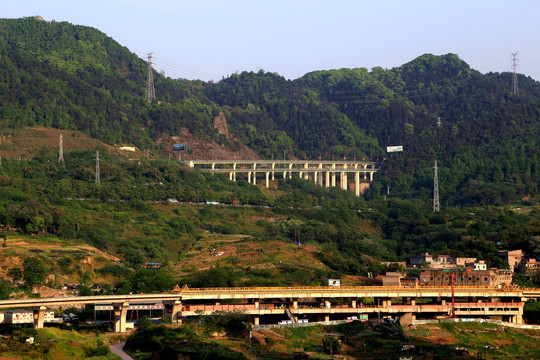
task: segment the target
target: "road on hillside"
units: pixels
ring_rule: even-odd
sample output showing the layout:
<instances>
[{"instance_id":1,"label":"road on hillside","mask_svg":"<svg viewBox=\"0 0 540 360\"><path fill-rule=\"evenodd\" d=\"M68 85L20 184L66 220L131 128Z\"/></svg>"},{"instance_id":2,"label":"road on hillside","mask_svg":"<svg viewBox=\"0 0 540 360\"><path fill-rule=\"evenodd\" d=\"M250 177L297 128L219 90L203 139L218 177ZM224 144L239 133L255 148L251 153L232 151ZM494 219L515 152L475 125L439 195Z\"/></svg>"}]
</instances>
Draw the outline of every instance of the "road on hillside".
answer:
<instances>
[{"instance_id":1,"label":"road on hillside","mask_svg":"<svg viewBox=\"0 0 540 360\"><path fill-rule=\"evenodd\" d=\"M123 360L134 360L133 358L123 351L123 348L125 344L125 341L121 341L123 342L120 342L110 346L110 351L114 354L118 356Z\"/></svg>"}]
</instances>

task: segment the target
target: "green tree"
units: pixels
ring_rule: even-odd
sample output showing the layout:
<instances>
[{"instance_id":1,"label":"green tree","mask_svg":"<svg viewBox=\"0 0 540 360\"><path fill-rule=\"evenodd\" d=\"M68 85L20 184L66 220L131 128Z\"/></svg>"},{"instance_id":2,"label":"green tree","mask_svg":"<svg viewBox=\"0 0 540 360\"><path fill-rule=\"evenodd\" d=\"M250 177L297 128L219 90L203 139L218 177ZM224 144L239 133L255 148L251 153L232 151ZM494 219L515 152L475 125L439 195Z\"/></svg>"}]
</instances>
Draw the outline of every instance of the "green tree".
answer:
<instances>
[{"instance_id":1,"label":"green tree","mask_svg":"<svg viewBox=\"0 0 540 360\"><path fill-rule=\"evenodd\" d=\"M43 283L46 277L47 271L45 266L41 260L32 256L31 258L26 258L23 263L23 278L26 286L30 287L41 284Z\"/></svg>"},{"instance_id":2,"label":"green tree","mask_svg":"<svg viewBox=\"0 0 540 360\"><path fill-rule=\"evenodd\" d=\"M325 352L326 353L332 355L339 354L341 351L341 344L339 340L335 337L331 335L328 335L323 338L322 343L323 348Z\"/></svg>"},{"instance_id":3,"label":"green tree","mask_svg":"<svg viewBox=\"0 0 540 360\"><path fill-rule=\"evenodd\" d=\"M14 281L18 281L22 278L23 274L22 270L19 268L10 268L8 271L7 275Z\"/></svg>"}]
</instances>

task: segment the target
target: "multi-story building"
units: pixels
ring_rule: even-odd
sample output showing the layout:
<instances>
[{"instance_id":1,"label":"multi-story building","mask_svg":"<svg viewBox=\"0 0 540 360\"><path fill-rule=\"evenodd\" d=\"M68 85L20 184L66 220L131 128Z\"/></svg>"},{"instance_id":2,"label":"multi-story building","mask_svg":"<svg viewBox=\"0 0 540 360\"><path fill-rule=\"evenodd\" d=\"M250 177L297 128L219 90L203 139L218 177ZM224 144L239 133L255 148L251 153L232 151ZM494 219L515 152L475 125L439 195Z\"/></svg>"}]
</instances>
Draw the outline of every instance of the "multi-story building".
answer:
<instances>
[{"instance_id":1,"label":"multi-story building","mask_svg":"<svg viewBox=\"0 0 540 360\"><path fill-rule=\"evenodd\" d=\"M3 313L3 323L10 324L27 324L34 323L34 315L32 311L28 310L11 310ZM50 322L54 320L54 311L46 311L44 314L44 322Z\"/></svg>"},{"instance_id":2,"label":"multi-story building","mask_svg":"<svg viewBox=\"0 0 540 360\"><path fill-rule=\"evenodd\" d=\"M484 260L480 260L473 263L472 262L472 267L474 271L484 270L488 270L487 265Z\"/></svg>"},{"instance_id":3,"label":"multi-story building","mask_svg":"<svg viewBox=\"0 0 540 360\"><path fill-rule=\"evenodd\" d=\"M524 259L522 262L522 266L525 270L526 274L530 276L534 275L536 272L540 270L540 262L537 262L536 259L530 259L526 261Z\"/></svg>"},{"instance_id":4,"label":"multi-story building","mask_svg":"<svg viewBox=\"0 0 540 360\"><path fill-rule=\"evenodd\" d=\"M382 282L383 286L397 286L414 287L418 286L419 282L418 281L418 277L414 277L408 276L402 272L387 272L386 275L382 276Z\"/></svg>"},{"instance_id":5,"label":"multi-story building","mask_svg":"<svg viewBox=\"0 0 540 360\"><path fill-rule=\"evenodd\" d=\"M410 262L411 266L419 268L422 264L426 264L430 268L455 268L455 260L452 256L446 255L432 255L428 253L422 253L424 254L410 256Z\"/></svg>"},{"instance_id":6,"label":"multi-story building","mask_svg":"<svg viewBox=\"0 0 540 360\"><path fill-rule=\"evenodd\" d=\"M502 250L498 252L498 256L508 263L512 272L517 268L519 268L523 259L523 251L521 250Z\"/></svg>"},{"instance_id":7,"label":"multi-story building","mask_svg":"<svg viewBox=\"0 0 540 360\"><path fill-rule=\"evenodd\" d=\"M459 267L472 267L475 265L473 265L477 260L477 258L476 257L472 258L459 257L455 259L456 266Z\"/></svg>"},{"instance_id":8,"label":"multi-story building","mask_svg":"<svg viewBox=\"0 0 540 360\"><path fill-rule=\"evenodd\" d=\"M420 286L447 286L451 284L451 274L454 274L454 285L459 286L469 286L496 287L505 284L510 284L512 280L512 273L510 270L502 269L478 270L474 272L471 268L463 269L459 269L454 269L447 270L433 269L426 269L421 271L420 280Z\"/></svg>"}]
</instances>

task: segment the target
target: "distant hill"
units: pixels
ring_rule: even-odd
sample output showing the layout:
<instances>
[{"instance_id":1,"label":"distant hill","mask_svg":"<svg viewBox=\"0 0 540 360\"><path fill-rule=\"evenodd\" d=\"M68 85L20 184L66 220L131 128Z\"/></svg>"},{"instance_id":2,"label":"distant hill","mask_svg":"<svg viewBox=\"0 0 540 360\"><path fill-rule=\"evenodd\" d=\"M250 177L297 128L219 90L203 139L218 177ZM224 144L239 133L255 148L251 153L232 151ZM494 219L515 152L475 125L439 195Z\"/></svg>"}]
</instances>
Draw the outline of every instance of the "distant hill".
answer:
<instances>
[{"instance_id":1,"label":"distant hill","mask_svg":"<svg viewBox=\"0 0 540 360\"><path fill-rule=\"evenodd\" d=\"M391 186L393 196L420 198L427 201L431 197L433 160L439 160L442 202L452 204L498 204L533 198L540 182L540 84L529 77L519 76L520 94L510 94L511 73L482 74L472 69L455 54L439 56L425 54L404 65L391 69L346 69L311 72L293 81L263 71L234 74L217 83L173 79L154 73L158 101L148 104L144 98L147 63L103 33L93 28L61 22L47 22L33 18L0 20L0 128L10 129L34 126L80 131L107 144L127 143L165 155L170 153L170 143L186 139L198 144L191 156L212 157L244 156L270 158L385 158L385 164L367 197L378 198L381 186ZM392 145L403 145L404 153L386 154L385 147Z\"/></svg>"}]
</instances>

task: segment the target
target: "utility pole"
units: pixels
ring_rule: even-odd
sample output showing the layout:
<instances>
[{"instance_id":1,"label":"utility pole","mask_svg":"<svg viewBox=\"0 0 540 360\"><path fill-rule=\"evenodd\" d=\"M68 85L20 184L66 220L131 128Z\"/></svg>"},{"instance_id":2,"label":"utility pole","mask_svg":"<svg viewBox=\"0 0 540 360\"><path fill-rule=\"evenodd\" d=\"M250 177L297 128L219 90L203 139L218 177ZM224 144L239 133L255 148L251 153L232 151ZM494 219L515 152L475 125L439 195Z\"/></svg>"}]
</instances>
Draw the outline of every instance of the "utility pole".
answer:
<instances>
[{"instance_id":1,"label":"utility pole","mask_svg":"<svg viewBox=\"0 0 540 360\"><path fill-rule=\"evenodd\" d=\"M513 71L512 84L512 93L514 94L518 94L519 92L518 86L517 71L516 73L518 59L517 58L518 52L514 52L516 53L511 53L512 55L512 67Z\"/></svg>"},{"instance_id":2,"label":"utility pole","mask_svg":"<svg viewBox=\"0 0 540 360\"><path fill-rule=\"evenodd\" d=\"M151 52L147 54L148 56L148 64L147 81L146 94L146 98L149 103L156 99L153 77L152 60L152 52Z\"/></svg>"},{"instance_id":3,"label":"utility pole","mask_svg":"<svg viewBox=\"0 0 540 360\"><path fill-rule=\"evenodd\" d=\"M58 163L64 163L63 148L63 136L64 135L60 134L59 139L59 152Z\"/></svg>"},{"instance_id":4,"label":"utility pole","mask_svg":"<svg viewBox=\"0 0 540 360\"><path fill-rule=\"evenodd\" d=\"M99 151L96 151L96 162L95 179L95 183L98 185L100 185L100 166Z\"/></svg>"},{"instance_id":5,"label":"utility pole","mask_svg":"<svg viewBox=\"0 0 540 360\"><path fill-rule=\"evenodd\" d=\"M438 173L437 160L435 160L434 171L434 187L433 206L433 211L435 212L439 212L440 210L439 194L438 177Z\"/></svg>"}]
</instances>

